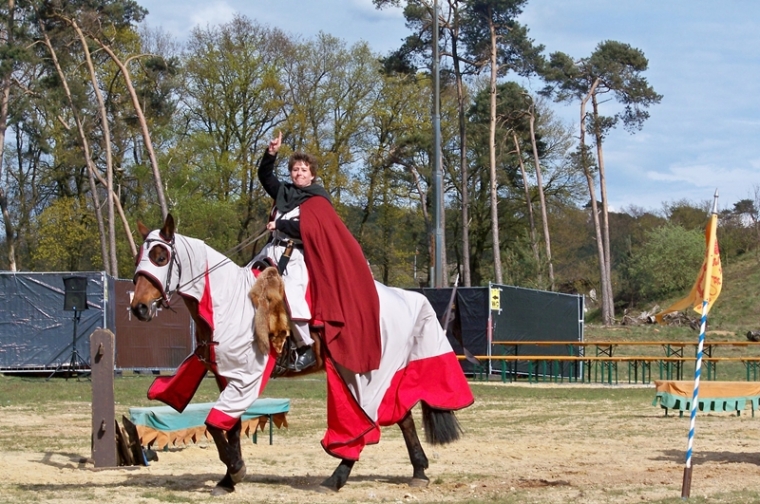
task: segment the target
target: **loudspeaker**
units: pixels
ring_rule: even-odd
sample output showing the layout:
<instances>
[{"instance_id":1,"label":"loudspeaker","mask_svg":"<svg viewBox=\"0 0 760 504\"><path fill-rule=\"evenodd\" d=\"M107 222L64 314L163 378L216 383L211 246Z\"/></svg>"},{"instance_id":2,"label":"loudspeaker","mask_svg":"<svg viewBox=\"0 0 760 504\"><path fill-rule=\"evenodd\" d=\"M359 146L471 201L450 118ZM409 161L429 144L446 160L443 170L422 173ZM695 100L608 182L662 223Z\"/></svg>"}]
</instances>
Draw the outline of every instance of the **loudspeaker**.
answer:
<instances>
[{"instance_id":1,"label":"loudspeaker","mask_svg":"<svg viewBox=\"0 0 760 504\"><path fill-rule=\"evenodd\" d=\"M65 289L64 306L64 311L82 311L87 309L87 296L86 291L87 281L87 277L72 276L68 277L64 277L63 280Z\"/></svg>"}]
</instances>

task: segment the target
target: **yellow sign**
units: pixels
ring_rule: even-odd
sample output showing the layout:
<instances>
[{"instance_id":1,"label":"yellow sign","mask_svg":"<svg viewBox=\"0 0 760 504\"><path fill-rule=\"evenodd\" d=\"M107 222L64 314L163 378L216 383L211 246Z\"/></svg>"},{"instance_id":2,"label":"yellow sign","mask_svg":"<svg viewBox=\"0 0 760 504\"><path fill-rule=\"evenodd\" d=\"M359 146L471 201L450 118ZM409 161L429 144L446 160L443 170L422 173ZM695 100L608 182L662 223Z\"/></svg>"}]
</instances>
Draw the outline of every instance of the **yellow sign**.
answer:
<instances>
[{"instance_id":1,"label":"yellow sign","mask_svg":"<svg viewBox=\"0 0 760 504\"><path fill-rule=\"evenodd\" d=\"M501 310L500 305L500 289L496 288L490 288L490 294L491 310Z\"/></svg>"}]
</instances>

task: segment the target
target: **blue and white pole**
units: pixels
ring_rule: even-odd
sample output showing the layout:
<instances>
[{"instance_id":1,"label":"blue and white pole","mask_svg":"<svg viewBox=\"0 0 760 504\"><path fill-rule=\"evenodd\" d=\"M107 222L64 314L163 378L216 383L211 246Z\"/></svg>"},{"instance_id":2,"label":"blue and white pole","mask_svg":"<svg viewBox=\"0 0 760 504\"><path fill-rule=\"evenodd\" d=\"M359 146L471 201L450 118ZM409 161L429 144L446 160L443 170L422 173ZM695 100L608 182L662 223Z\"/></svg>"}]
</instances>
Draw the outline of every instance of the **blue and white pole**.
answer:
<instances>
[{"instance_id":1,"label":"blue and white pole","mask_svg":"<svg viewBox=\"0 0 760 504\"><path fill-rule=\"evenodd\" d=\"M695 374L693 394L691 403L690 420L684 475L681 498L688 498L690 495L690 490L692 471L693 445L698 406L699 386L703 353L708 307L708 301L703 299L700 332L697 351L697 358L695 368Z\"/></svg>"},{"instance_id":2,"label":"blue and white pole","mask_svg":"<svg viewBox=\"0 0 760 504\"><path fill-rule=\"evenodd\" d=\"M698 407L699 387L707 318L710 302L710 290L713 260L712 254L714 250L717 230L717 211L718 193L717 188L714 195L714 201L711 218L706 254L705 274L704 278L701 323L698 344L693 393L690 411L690 423L681 497L687 499L690 495L690 489L692 477L692 469L693 447L696 423L696 418Z\"/></svg>"}]
</instances>

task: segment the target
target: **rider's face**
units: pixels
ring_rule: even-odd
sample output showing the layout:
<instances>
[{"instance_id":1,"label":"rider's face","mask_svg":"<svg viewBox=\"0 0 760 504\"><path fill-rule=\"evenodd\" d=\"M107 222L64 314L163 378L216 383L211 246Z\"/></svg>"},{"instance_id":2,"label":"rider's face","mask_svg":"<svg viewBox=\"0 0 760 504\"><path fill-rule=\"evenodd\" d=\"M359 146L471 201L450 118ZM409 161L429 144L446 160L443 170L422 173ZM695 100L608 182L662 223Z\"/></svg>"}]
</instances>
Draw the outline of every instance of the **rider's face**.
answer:
<instances>
[{"instance_id":1,"label":"rider's face","mask_svg":"<svg viewBox=\"0 0 760 504\"><path fill-rule=\"evenodd\" d=\"M303 161L296 161L291 170L290 171L290 176L295 186L300 187L305 187L310 185L314 178L310 170L310 167Z\"/></svg>"}]
</instances>

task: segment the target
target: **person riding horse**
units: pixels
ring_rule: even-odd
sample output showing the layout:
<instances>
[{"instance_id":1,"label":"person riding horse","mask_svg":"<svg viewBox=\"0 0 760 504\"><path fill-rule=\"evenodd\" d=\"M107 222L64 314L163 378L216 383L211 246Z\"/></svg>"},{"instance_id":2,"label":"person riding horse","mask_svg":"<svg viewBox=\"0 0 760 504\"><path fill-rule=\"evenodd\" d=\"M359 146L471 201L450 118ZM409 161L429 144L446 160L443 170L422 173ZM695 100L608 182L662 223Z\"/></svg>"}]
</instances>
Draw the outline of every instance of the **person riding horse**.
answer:
<instances>
[{"instance_id":1,"label":"person riding horse","mask_svg":"<svg viewBox=\"0 0 760 504\"><path fill-rule=\"evenodd\" d=\"M458 440L461 432L454 412L473 404L474 398L454 352L426 296L375 282L371 291L350 294L360 299L359 303L315 289L314 315L323 319L328 337L314 370L324 369L327 386L327 428L321 443L326 453L342 460L331 476L319 486L336 492L344 486L364 447L380 441L380 427L399 425L413 469L411 486L426 486L428 462L416 432L412 408L421 405L425 437L431 444L445 444ZM163 401L181 413L190 402L207 372L212 372L221 393L204 421L227 472L214 488L212 495L229 494L247 475L241 448L242 424L240 418L263 391L276 366L280 336L287 332L287 317L271 316L284 313L282 276L271 266L256 276L250 265L240 266L200 240L176 233L173 216L168 214L162 227L151 231L138 222L143 241L136 263L130 311L141 321L152 321L161 306L170 307L173 293L179 294L193 318L197 345L172 376L158 376L148 389L148 398ZM364 328L347 316L345 328L337 322L342 314L359 315L360 323L371 319L375 315L362 312L361 304L372 298L377 300L382 321L373 321L382 339L378 369L358 374L346 366L370 367L372 352L361 353L352 343L364 344L360 332L348 334L348 329L359 332ZM312 197L302 205L301 219L309 220L307 228L335 237L346 228L337 218L324 218L325 225L317 225L312 220L333 213L325 197ZM338 266L349 262L324 244L302 232L306 258L312 253L324 262L334 257ZM313 269L313 286L323 288L324 274ZM329 211L320 207L306 209L313 202L324 203ZM266 321L263 334L259 334L259 321ZM331 307L319 304L335 302Z\"/></svg>"},{"instance_id":2,"label":"person riding horse","mask_svg":"<svg viewBox=\"0 0 760 504\"><path fill-rule=\"evenodd\" d=\"M271 233L270 240L254 259L253 264L269 259L280 267L291 317L298 356L290 369L298 371L308 368L316 362L309 326L324 324L324 337L326 349L337 363L358 374L377 369L380 361L379 302L371 271L359 244L334 210L329 194L323 187L315 183L317 164L313 156L299 151L290 156L288 165L291 182L283 183L274 174L275 160L282 143L282 132L271 140L259 164L258 177L264 189L275 200L267 227Z\"/></svg>"}]
</instances>

